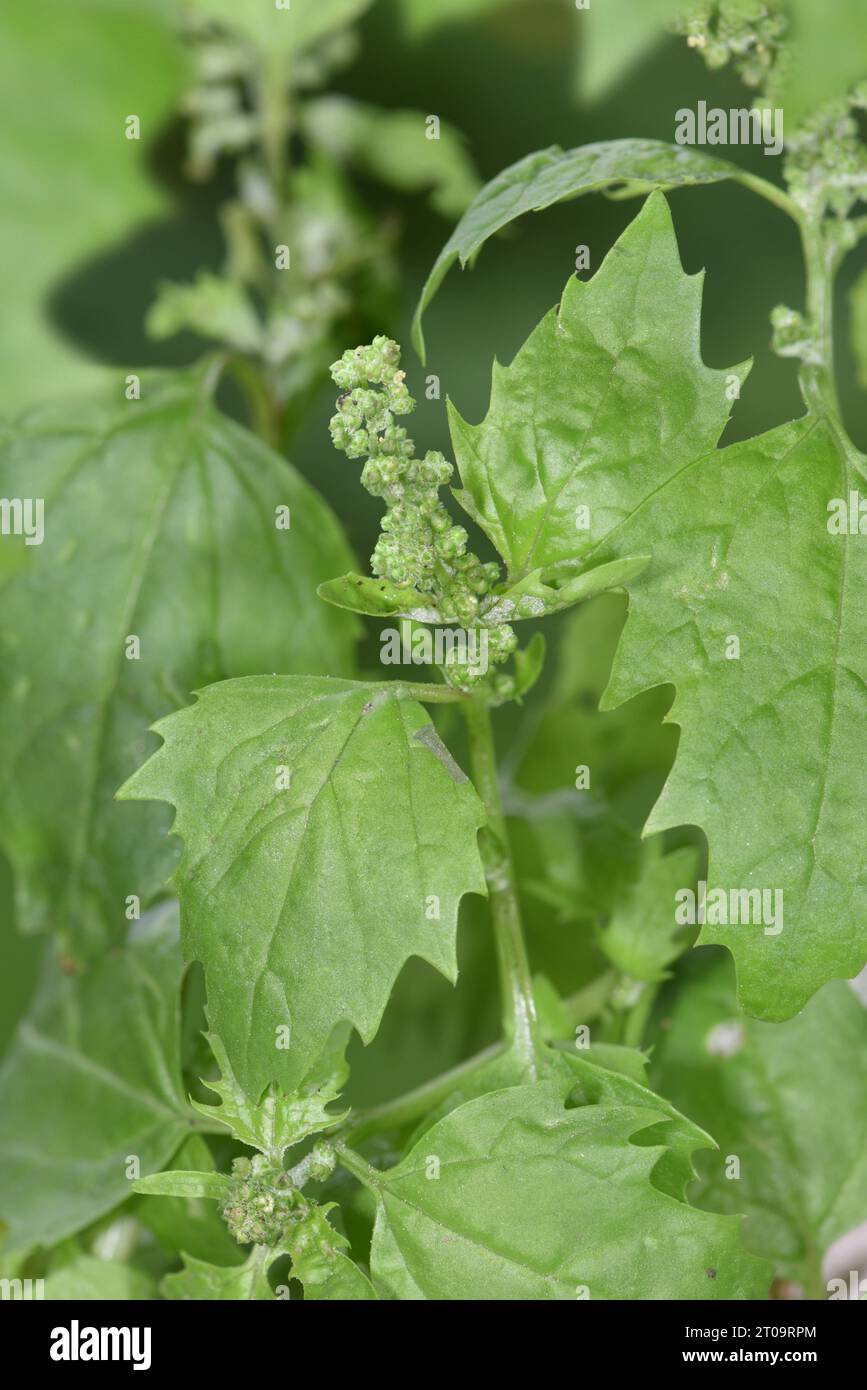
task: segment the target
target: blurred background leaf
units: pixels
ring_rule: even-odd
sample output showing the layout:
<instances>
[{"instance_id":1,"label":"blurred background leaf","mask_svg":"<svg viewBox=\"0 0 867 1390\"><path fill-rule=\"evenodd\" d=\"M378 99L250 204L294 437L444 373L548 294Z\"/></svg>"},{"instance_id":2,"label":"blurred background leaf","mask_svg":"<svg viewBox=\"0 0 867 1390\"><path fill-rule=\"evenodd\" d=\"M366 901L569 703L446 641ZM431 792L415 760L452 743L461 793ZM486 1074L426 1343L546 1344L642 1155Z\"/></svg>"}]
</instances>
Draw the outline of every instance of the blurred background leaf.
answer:
<instances>
[{"instance_id":1,"label":"blurred background leaf","mask_svg":"<svg viewBox=\"0 0 867 1390\"><path fill-rule=\"evenodd\" d=\"M0 403L5 411L94 384L101 369L61 336L50 317L46 301L61 277L89 256L106 248L164 210L167 201L148 168L148 154L182 92L187 69L183 48L155 2L131 0L47 0L37 5L3 0L3 42L0 48L0 161L3 213L0 235L0 280L5 326L0 354ZM141 140L126 139L124 122L130 114L140 118Z\"/></svg>"},{"instance_id":2,"label":"blurred background leaf","mask_svg":"<svg viewBox=\"0 0 867 1390\"><path fill-rule=\"evenodd\" d=\"M731 958L713 948L702 948L683 962L676 985L669 988L662 1001L649 1083L710 1133L720 1148L695 1155L699 1178L690 1191L690 1200L719 1213L745 1213L744 1239L748 1248L774 1262L778 1277L796 1281L810 1297L826 1297L821 1261L832 1241L867 1220L867 1008L848 983L837 980L825 986L796 1018L783 1023L764 1023L741 1015L736 999Z\"/></svg>"}]
</instances>

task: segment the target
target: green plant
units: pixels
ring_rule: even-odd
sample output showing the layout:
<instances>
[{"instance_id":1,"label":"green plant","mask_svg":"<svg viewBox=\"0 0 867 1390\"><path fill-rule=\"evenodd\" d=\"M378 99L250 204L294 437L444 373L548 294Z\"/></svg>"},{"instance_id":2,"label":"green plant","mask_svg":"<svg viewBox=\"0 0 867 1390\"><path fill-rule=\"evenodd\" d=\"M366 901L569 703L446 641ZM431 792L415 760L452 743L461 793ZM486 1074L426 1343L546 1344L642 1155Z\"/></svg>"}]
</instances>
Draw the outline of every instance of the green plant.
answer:
<instances>
[{"instance_id":1,"label":"green plant","mask_svg":"<svg viewBox=\"0 0 867 1390\"><path fill-rule=\"evenodd\" d=\"M592 192L645 200L589 280L571 277L555 307L506 367L495 364L489 410L478 425L448 403L459 487L451 491L478 539L456 521L443 494L456 469L439 449L420 455L403 422L415 407L398 345L382 333L330 363L338 396L329 432L364 489L385 506L368 574L355 569L339 523L273 448L305 412L337 337L387 268L383 239L360 208L349 208L343 165L353 148L401 187L435 183L441 211L466 205L473 181L455 152L424 175L371 153L385 114L305 97L346 53L340 25L367 7L358 0L299 11L316 31L295 31L287 50L243 8L202 1L191 154L200 173L222 152L237 154L238 195L222 210L230 257L224 274L165 288L148 316L158 337L184 326L218 343L195 368L140 380L141 395L43 411L10 430L4 444L2 489L20 498L36 478L49 500L52 546L26 551L24 536L5 554L2 688L11 717L0 726L0 787L22 926L59 931L34 1003L0 1074L5 1252L14 1270L45 1269L60 1297L90 1285L136 1298L155 1291L134 1256L142 1229L161 1251L159 1292L166 1299L750 1299L767 1297L773 1280L827 1296L821 1259L835 1240L867 1217L867 1014L846 979L867 960L860 814L865 780L852 754L865 713L864 459L845 430L834 363L834 276L867 231L867 163L858 125L865 88L814 103L788 135L783 187L734 163L652 139L619 140L525 156L470 200L428 277L413 334L423 362L422 316L453 265L524 213ZM805 308L773 311L774 351L797 362L804 414L746 442L719 445L751 366L707 367L700 352L702 280L682 268L667 195L673 189L735 181L791 219L802 238ZM418 957L452 983L458 976L458 928L486 901L500 1025L475 1051L376 1104L352 1101L351 1031L371 1045ZM697 6L681 27L713 66L731 58L771 101L799 67L785 12L752 0ZM305 225L340 205L321 269L285 283L269 261L271 246L305 244ZM378 669L358 670L360 617L386 622L381 655L431 667L431 680L388 679ZM259 437L227 417L214 398L228 376L242 382ZM310 158L291 174L284 164L296 121ZM816 1151L812 1127L836 1125L833 1161ZM93 496L105 489L114 514L87 531ZM87 635L81 654L63 661L69 631ZM40 790L50 772L65 794L47 805ZM80 1156L61 1184L52 1178L71 1148ZM560 633L547 671L545 631Z\"/></svg>"}]
</instances>

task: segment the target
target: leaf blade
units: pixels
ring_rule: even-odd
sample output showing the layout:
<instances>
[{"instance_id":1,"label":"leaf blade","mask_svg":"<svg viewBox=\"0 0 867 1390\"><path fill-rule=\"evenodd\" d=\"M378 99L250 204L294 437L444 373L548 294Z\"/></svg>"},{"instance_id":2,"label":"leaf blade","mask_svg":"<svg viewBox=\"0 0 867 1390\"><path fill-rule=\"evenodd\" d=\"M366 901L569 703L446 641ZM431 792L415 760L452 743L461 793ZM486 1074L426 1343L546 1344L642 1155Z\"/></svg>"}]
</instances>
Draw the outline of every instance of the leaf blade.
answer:
<instances>
[{"instance_id":1,"label":"leaf blade","mask_svg":"<svg viewBox=\"0 0 867 1390\"><path fill-rule=\"evenodd\" d=\"M703 952L680 982L664 1013L667 1021L652 1055L652 1083L707 1126L720 1147L698 1157L699 1180L692 1189L695 1202L709 1210L745 1213L744 1239L749 1249L774 1263L777 1276L805 1284L809 1296L827 1296L821 1282L821 1257L835 1240L867 1218L867 1167L863 1097L867 1081L867 1012L849 985L834 981L818 993L796 1019L771 1025L743 1017L738 1011L730 962ZM738 1180L728 1177L731 1155L739 1158Z\"/></svg>"},{"instance_id":2,"label":"leaf blade","mask_svg":"<svg viewBox=\"0 0 867 1390\"><path fill-rule=\"evenodd\" d=\"M221 1037L242 1087L255 1100L271 1081L292 1092L322 1052L336 1023L351 1021L366 1042L373 1036L398 971L408 956L419 954L452 980L456 974L454 932L458 905L464 893L486 891L475 836L484 814L471 784L437 755L424 736L434 730L421 708L380 687L328 678L251 677L206 688L196 704L159 724L164 746L121 790L124 798L160 798L176 805L175 831L185 842L178 877L185 953L205 964L212 1027ZM380 844L388 844L393 871L379 881ZM291 769L290 785L274 790L281 769ZM383 890L388 893L389 912L381 925ZM424 916L433 898L438 916Z\"/></svg>"},{"instance_id":3,"label":"leaf blade","mask_svg":"<svg viewBox=\"0 0 867 1390\"><path fill-rule=\"evenodd\" d=\"M556 146L528 155L500 173L481 190L460 221L435 262L423 289L413 320L413 343L423 363L426 359L422 319L451 266L459 259L463 267L476 256L488 238L528 211L540 211L556 202L623 184L644 186L644 191L717 182L737 176L736 166L697 150L678 147L657 140L629 139L601 142L565 151Z\"/></svg>"},{"instance_id":4,"label":"leaf blade","mask_svg":"<svg viewBox=\"0 0 867 1390\"><path fill-rule=\"evenodd\" d=\"M650 1175L661 1150L628 1142L654 1121L653 1111L600 1104L565 1110L555 1084L538 1083L493 1093L460 1106L424 1134L423 1142L394 1168L369 1178L379 1200L371 1257L374 1282L390 1298L573 1300L577 1298L757 1297L765 1281L765 1266L739 1249L737 1223L714 1224L652 1185ZM430 1178L430 1155L439 1159L438 1178Z\"/></svg>"},{"instance_id":5,"label":"leaf blade","mask_svg":"<svg viewBox=\"0 0 867 1390\"><path fill-rule=\"evenodd\" d=\"M129 895L146 905L162 887L176 857L165 839L166 815L159 808L118 808L113 793L153 745L145 725L185 699L190 690L217 677L273 668L341 671L349 664L354 620L319 608L314 585L349 557L336 522L311 489L276 455L210 405L195 372L154 378L141 401L113 401L107 396L79 406L47 409L6 430L0 450L0 492L11 497L44 497L44 542L30 547L23 536L4 536L0 545L0 696L12 714L0 728L0 800L3 846L15 869L20 929L40 932L61 921L68 952L84 959L126 931ZM289 530L276 529L278 507L290 508Z\"/></svg>"},{"instance_id":6,"label":"leaf blade","mask_svg":"<svg viewBox=\"0 0 867 1390\"><path fill-rule=\"evenodd\" d=\"M573 456L584 435L571 392L579 368L593 404L592 374L611 360L605 350L589 363L582 347L583 319L555 338L550 315L511 368L497 370L492 409L480 427L460 426L454 444L473 499L472 510L515 565L534 558L603 565L643 552L654 558L643 574L626 581L631 608L601 708L605 711L655 686L674 684L677 694L666 719L682 728L676 761L643 833L697 824L709 838L708 883L714 909L692 916L703 942L727 945L736 958L742 1007L761 1018L790 1018L828 978L855 976L867 956L858 808L864 798L863 774L848 754L867 709L867 669L863 661L867 585L851 526L834 533L830 513L864 483L865 463L825 418L812 414L725 450L715 447L728 410L726 374L708 371L699 358L699 286L679 271L674 234L660 195L654 194L628 230L613 261L620 279L596 302L569 286L573 303L594 304L590 323L614 335L627 325L619 406L604 429L598 407L592 415L600 436L576 470ZM542 376L529 436L521 434L520 409L529 364ZM569 509L580 499L598 528L577 543L568 532ZM679 364L660 377L658 395L642 388L668 356L673 332ZM497 519L511 509L519 517L515 547ZM619 319L618 298L628 284L637 315ZM537 481L547 476L560 485L551 508ZM628 352L640 343L640 371Z\"/></svg>"},{"instance_id":7,"label":"leaf blade","mask_svg":"<svg viewBox=\"0 0 867 1390\"><path fill-rule=\"evenodd\" d=\"M0 1070L0 1154L3 1158L0 1188L0 1213L8 1224L10 1248L56 1243L120 1203L130 1194L129 1159L134 1156L142 1169L160 1170L189 1131L190 1120L180 1074L179 989L182 971L174 906L153 913L141 937L81 977L69 978L53 970Z\"/></svg>"}]
</instances>

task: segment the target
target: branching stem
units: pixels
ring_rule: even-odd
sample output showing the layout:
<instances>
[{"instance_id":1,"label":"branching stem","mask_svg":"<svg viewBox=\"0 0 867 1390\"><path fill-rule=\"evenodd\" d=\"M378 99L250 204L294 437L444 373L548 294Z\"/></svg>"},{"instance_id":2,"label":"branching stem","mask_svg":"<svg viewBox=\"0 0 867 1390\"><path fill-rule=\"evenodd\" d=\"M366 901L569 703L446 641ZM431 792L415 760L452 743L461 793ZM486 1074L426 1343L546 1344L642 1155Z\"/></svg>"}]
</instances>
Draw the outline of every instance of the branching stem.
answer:
<instances>
[{"instance_id":1,"label":"branching stem","mask_svg":"<svg viewBox=\"0 0 867 1390\"><path fill-rule=\"evenodd\" d=\"M401 1096L353 1116L344 1128L338 1131L349 1142L355 1144L375 1133L394 1131L415 1123L435 1109L469 1078L506 1051L506 1044L499 1042L485 1049L471 1058Z\"/></svg>"},{"instance_id":2,"label":"branching stem","mask_svg":"<svg viewBox=\"0 0 867 1390\"><path fill-rule=\"evenodd\" d=\"M733 176L734 180L787 213L800 227L803 220L801 209L796 201L782 188L759 176L739 169L737 173Z\"/></svg>"}]
</instances>

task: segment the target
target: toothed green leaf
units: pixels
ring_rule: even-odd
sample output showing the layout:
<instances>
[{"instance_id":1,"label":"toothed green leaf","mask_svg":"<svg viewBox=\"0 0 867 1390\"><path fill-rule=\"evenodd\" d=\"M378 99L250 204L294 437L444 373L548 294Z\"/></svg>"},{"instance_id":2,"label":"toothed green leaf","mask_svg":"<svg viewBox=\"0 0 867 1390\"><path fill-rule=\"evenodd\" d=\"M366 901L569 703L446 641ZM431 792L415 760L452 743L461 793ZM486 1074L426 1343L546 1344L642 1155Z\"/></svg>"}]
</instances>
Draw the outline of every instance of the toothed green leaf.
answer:
<instances>
[{"instance_id":1,"label":"toothed green leaf","mask_svg":"<svg viewBox=\"0 0 867 1390\"><path fill-rule=\"evenodd\" d=\"M653 1171L666 1147L647 1132L665 1116L657 1110L602 1104L566 1109L557 1084L538 1083L500 1091L464 1104L436 1124L398 1165L379 1174L369 1169L364 1178L377 1196L377 1215L371 1254L372 1279L381 1296L404 1299L536 1300L617 1299L739 1299L764 1296L770 1278L768 1267L742 1250L737 1221L697 1211L654 1185Z\"/></svg>"},{"instance_id":2,"label":"toothed green leaf","mask_svg":"<svg viewBox=\"0 0 867 1390\"><path fill-rule=\"evenodd\" d=\"M732 408L725 390L731 374L705 367L700 356L701 276L689 277L682 270L667 204L661 194L649 199L590 281L569 280L559 308L549 312L507 368L495 365L489 411L482 423L472 427L450 406L452 440L463 486L455 495L503 556L515 584L540 568L591 577L600 561L632 558L619 546L616 556L602 556L603 542L664 479L677 474L715 446ZM647 556L646 544L632 553ZM746 370L733 369L739 381ZM632 577L626 567L621 583Z\"/></svg>"},{"instance_id":3,"label":"toothed green leaf","mask_svg":"<svg viewBox=\"0 0 867 1390\"><path fill-rule=\"evenodd\" d=\"M338 1097L347 1079L349 1070L343 1055L348 1038L348 1028L338 1030L339 1037L308 1075L298 1090L288 1094L273 1084L269 1085L257 1102L252 1103L237 1080L221 1040L214 1034L208 1034L208 1040L220 1069L220 1080L207 1079L202 1083L221 1098L220 1106L207 1105L191 1099L192 1106L206 1117L224 1123L238 1140L259 1150L277 1164L281 1163L286 1150L310 1135L333 1126L347 1113L330 1113L326 1107Z\"/></svg>"},{"instance_id":4,"label":"toothed green leaf","mask_svg":"<svg viewBox=\"0 0 867 1390\"><path fill-rule=\"evenodd\" d=\"M862 869L864 771L852 752L867 713L867 579L858 535L834 534L832 505L865 485L864 461L838 434L834 422L812 413L757 438L721 450L715 447L743 368L729 374L705 368L699 355L699 279L683 275L665 200L654 194L591 281L568 285L559 314L548 315L509 369L497 369L490 414L473 429L453 414L454 439L470 509L514 565L551 562L569 552L578 566L648 553L653 561L639 577L626 582L631 608L602 708L610 708L654 686L671 683L677 691L668 719L682 728L673 770L644 832L699 825L709 840L708 899L699 941L725 944L736 958L740 998L747 1011L766 1018L789 1018L829 978L855 975L867 957L867 897ZM589 532L569 532L569 514L579 504L589 508ZM688 901L674 921L689 924ZM500 517L515 517L506 535Z\"/></svg>"},{"instance_id":5,"label":"toothed green leaf","mask_svg":"<svg viewBox=\"0 0 867 1390\"><path fill-rule=\"evenodd\" d=\"M278 1253L256 1245L242 1265L218 1266L186 1254L182 1255L183 1269L164 1278L159 1287L164 1299L174 1301L266 1301L275 1299L267 1277L268 1269Z\"/></svg>"},{"instance_id":6,"label":"toothed green leaf","mask_svg":"<svg viewBox=\"0 0 867 1390\"><path fill-rule=\"evenodd\" d=\"M335 1203L312 1206L303 1220L287 1228L283 1245L292 1258L291 1276L303 1285L305 1301L372 1301L377 1297L369 1278L347 1255L348 1242L327 1219L328 1212L337 1208Z\"/></svg>"},{"instance_id":7,"label":"toothed green leaf","mask_svg":"<svg viewBox=\"0 0 867 1390\"><path fill-rule=\"evenodd\" d=\"M599 945L608 960L619 970L633 979L651 983L664 979L672 962L686 949L695 933L688 927L678 926L675 915L676 894L682 889L694 889L699 857L693 847L683 847L663 856L661 839L655 838L643 842L640 871L636 881L626 887L606 925L597 933Z\"/></svg>"},{"instance_id":8,"label":"toothed green leaf","mask_svg":"<svg viewBox=\"0 0 867 1390\"><path fill-rule=\"evenodd\" d=\"M717 182L738 176L734 165L698 150L646 139L623 139L592 144L565 151L555 146L526 156L497 175L476 196L440 253L426 281L414 318L412 340L424 362L425 345L421 319L456 259L465 267L489 238L528 211L539 211L560 201L588 193L627 185L643 191Z\"/></svg>"},{"instance_id":9,"label":"toothed green leaf","mask_svg":"<svg viewBox=\"0 0 867 1390\"><path fill-rule=\"evenodd\" d=\"M475 837L484 812L472 786L442 745L424 711L391 688L326 678L264 677L225 682L202 691L196 704L157 726L165 745L122 790L124 798L168 800L178 808L174 829L185 843L177 878L185 954L205 965L210 1019L246 1095L255 1101L272 1081L289 1094L302 1085L339 1022L351 1022L367 1042L374 1034L399 971L410 955L420 955L452 980L456 974L455 935L458 904L465 893L486 891Z\"/></svg>"}]
</instances>

